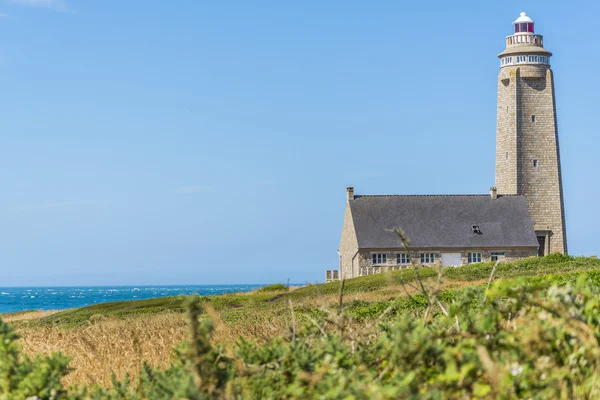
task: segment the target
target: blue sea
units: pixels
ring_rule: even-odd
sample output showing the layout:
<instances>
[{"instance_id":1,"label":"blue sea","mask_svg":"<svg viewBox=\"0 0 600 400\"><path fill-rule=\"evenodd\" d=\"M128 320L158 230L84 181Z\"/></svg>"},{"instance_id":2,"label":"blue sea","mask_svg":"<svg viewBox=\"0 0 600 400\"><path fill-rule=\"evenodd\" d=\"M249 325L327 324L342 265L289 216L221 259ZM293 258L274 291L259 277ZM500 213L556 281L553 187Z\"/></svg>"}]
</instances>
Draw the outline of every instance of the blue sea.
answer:
<instances>
[{"instance_id":1,"label":"blue sea","mask_svg":"<svg viewBox=\"0 0 600 400\"><path fill-rule=\"evenodd\" d=\"M255 284L249 285L207 285L185 286L124 286L102 287L44 287L0 288L0 314L28 310L57 310L81 307L101 303L117 301L146 299L151 298L194 294L205 295L214 295L238 292L247 292L265 285Z\"/></svg>"}]
</instances>

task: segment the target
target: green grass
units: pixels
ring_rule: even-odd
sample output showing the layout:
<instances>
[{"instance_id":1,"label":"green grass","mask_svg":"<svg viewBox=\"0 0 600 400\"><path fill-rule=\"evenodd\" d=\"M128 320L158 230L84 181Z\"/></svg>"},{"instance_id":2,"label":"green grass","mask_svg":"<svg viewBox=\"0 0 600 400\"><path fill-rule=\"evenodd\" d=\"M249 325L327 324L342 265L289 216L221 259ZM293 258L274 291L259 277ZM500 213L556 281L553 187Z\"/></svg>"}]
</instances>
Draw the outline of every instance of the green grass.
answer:
<instances>
[{"instance_id":1,"label":"green grass","mask_svg":"<svg viewBox=\"0 0 600 400\"><path fill-rule=\"evenodd\" d=\"M284 284L280 283L276 283L278 284L273 284L262 287L261 288L256 291L260 293L271 292L282 292L288 291L288 286Z\"/></svg>"},{"instance_id":2,"label":"green grass","mask_svg":"<svg viewBox=\"0 0 600 400\"><path fill-rule=\"evenodd\" d=\"M386 315L391 317L403 313L424 310L427 306L427 298L422 294L385 301L368 302L362 301L355 301L347 305L346 309L348 313L358 320L374 318L387 311ZM554 285L575 284L578 278L585 274L588 282L600 287L600 270L589 270L582 272L572 272L542 275L538 276L527 276L498 280L494 282L495 286L513 287L518 285L535 285L537 290L546 289ZM473 296L471 303L472 307L477 308L481 306L484 298L484 292L487 284L480 284L461 289L450 289L442 291L439 296L441 302L447 305L451 304L468 291L469 295Z\"/></svg>"},{"instance_id":3,"label":"green grass","mask_svg":"<svg viewBox=\"0 0 600 400\"><path fill-rule=\"evenodd\" d=\"M297 313L309 315L319 311L319 296L339 293L340 282L329 283L306 286L291 292L281 292L288 289L284 284L269 285L254 292L201 297L202 301L211 305L218 311L225 322L239 322L247 318L248 313L269 313L275 316L288 312L288 298L295 302L309 300L313 305L299 307ZM581 273L585 273L600 286L600 260L593 258L551 255L543 258L530 258L510 263L499 264L493 278L504 280L506 285L516 279L526 279L530 282L547 286L575 281ZM66 328L84 325L89 323L99 316L122 318L168 312L183 312L183 301L181 297L162 298L105 303L71 310L66 310L26 324L49 324ZM421 295L411 297L391 298L385 301L358 301L345 304L351 315L358 319L371 318L381 314L387 307L392 307L392 315L397 313L416 310L424 306L424 299ZM461 293L463 289L452 289L452 282L472 282L478 286L482 297L483 289L495 263L482 263L454 268L444 268L444 279L447 288L440 297L445 301L449 302ZM402 281L415 282L416 274L412 267L404 270L350 279L345 282L345 293L352 293L384 291L391 286L401 285ZM419 276L426 281L435 279L438 271L434 268L419 268Z\"/></svg>"},{"instance_id":4,"label":"green grass","mask_svg":"<svg viewBox=\"0 0 600 400\"><path fill-rule=\"evenodd\" d=\"M495 273L495 278L511 278L523 276L534 276L560 272L561 273L600 269L600 260L586 257L571 257L558 254L553 254L546 257L533 257L509 263L499 264ZM376 274L347 280L344 289L346 293L377 291L384 289L391 285L401 285L402 281L411 282L416 280L416 275L414 269L408 268L403 270L380 274ZM457 267L450 267L444 268L444 279L449 282L454 281L475 281L488 279L495 263L479 263ZM326 294L334 294L339 292L339 282L331 282L324 284L312 285L301 288L289 294L292 299L296 298L316 296ZM426 279L438 276L435 268L422 267L419 271L420 277Z\"/></svg>"}]
</instances>

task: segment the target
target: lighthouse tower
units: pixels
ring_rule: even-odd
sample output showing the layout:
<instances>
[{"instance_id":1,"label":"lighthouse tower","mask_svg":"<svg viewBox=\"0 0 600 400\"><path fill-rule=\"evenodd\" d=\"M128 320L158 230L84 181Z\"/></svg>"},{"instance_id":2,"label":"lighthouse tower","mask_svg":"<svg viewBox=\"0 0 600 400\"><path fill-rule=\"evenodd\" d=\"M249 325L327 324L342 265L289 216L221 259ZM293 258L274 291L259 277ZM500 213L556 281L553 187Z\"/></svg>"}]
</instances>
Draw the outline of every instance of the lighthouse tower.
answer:
<instances>
[{"instance_id":1,"label":"lighthouse tower","mask_svg":"<svg viewBox=\"0 0 600 400\"><path fill-rule=\"evenodd\" d=\"M552 54L543 47L543 36L535 33L534 21L523 11L520 16L514 23L514 33L506 38L506 48L500 55L500 71L498 81L498 96L496 150L496 187L499 194L512 194L525 195L540 247L539 254L543 255L553 252L567 253L563 196L553 75L550 65L550 58Z\"/></svg>"}]
</instances>

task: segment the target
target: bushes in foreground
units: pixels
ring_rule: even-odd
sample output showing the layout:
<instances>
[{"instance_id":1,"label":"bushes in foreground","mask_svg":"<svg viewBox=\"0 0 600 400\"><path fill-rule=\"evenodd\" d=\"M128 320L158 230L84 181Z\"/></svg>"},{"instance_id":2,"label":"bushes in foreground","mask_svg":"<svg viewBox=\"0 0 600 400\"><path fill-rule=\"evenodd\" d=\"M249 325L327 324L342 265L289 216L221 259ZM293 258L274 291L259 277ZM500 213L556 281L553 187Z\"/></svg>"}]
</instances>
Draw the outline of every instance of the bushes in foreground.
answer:
<instances>
[{"instance_id":1,"label":"bushes in foreground","mask_svg":"<svg viewBox=\"0 0 600 400\"><path fill-rule=\"evenodd\" d=\"M327 399L466 398L599 398L600 389L600 289L583 274L576 282L548 288L546 284L524 280L493 284L482 299L482 288L467 288L456 296L453 303L445 303L436 288L423 288L424 308L375 324L366 324L357 329L343 308L327 312L303 326L291 324L289 334L263 344L241 340L232 348L211 344L210 338L214 328L212 320L205 317L198 298L189 299L187 307L191 323L191 339L174 350L173 361L166 370L154 369L146 365L135 382L115 380L112 388L73 388L67 391L60 385L59 378L68 372L66 360L59 355L33 360L17 357L16 336L5 324L0 325L0 398L21 399L36 395L42 398L67 399L205 399L220 398L241 399L320 398ZM473 307L474 297L481 298L477 307Z\"/></svg>"}]
</instances>

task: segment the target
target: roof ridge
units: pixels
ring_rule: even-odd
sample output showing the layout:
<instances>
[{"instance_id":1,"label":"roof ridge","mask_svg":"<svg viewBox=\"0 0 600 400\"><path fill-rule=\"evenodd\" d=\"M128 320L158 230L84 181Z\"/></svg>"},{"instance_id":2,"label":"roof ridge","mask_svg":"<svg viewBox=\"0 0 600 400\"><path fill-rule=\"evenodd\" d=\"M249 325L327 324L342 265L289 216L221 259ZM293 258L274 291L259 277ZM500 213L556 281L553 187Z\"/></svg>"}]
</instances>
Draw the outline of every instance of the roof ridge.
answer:
<instances>
[{"instance_id":1,"label":"roof ridge","mask_svg":"<svg viewBox=\"0 0 600 400\"><path fill-rule=\"evenodd\" d=\"M367 197L482 197L480 196L490 197L490 194L371 194L367 195L354 195L354 198ZM498 194L499 197L512 196L523 196L525 195L513 194Z\"/></svg>"}]
</instances>

